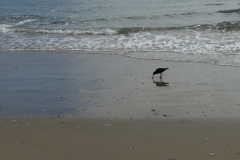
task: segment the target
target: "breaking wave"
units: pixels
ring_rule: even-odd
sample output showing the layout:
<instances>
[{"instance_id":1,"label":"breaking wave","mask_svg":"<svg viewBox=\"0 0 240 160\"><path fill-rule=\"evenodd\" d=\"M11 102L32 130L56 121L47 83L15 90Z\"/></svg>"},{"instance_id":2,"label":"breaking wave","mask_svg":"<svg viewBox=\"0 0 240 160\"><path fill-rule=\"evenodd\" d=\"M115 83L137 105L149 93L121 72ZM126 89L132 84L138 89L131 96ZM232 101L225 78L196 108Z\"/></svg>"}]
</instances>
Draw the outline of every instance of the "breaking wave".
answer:
<instances>
[{"instance_id":1,"label":"breaking wave","mask_svg":"<svg viewBox=\"0 0 240 160\"><path fill-rule=\"evenodd\" d=\"M87 29L83 30L79 29L41 29L29 27L21 27L25 24L27 24L35 21L35 19L29 19L21 21L15 24L0 24L0 33L14 32L19 33L28 33L49 34L55 34L76 35L117 35L121 34L126 35L133 33L146 32L165 31L178 30L188 30L186 29L195 30L201 30L232 31L240 31L240 21L237 21L233 22L227 21L215 24L216 25L208 24L203 24L187 26L173 27L135 27L115 28L107 28Z\"/></svg>"}]
</instances>

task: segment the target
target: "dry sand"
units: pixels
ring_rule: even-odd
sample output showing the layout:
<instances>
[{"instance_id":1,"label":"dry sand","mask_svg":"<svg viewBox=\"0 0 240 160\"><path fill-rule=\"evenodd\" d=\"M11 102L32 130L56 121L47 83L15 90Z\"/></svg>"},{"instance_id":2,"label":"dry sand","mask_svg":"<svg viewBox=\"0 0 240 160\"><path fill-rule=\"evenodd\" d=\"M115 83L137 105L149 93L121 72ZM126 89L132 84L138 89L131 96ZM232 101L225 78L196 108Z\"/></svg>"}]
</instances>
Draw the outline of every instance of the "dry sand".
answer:
<instances>
[{"instance_id":1,"label":"dry sand","mask_svg":"<svg viewBox=\"0 0 240 160\"><path fill-rule=\"evenodd\" d=\"M240 157L240 142L239 138L240 132L240 127L239 123L228 123L206 122L202 123L198 122L180 122L178 123L174 122L148 121L121 120L115 121L110 120L63 118L54 117L56 118L41 118L5 119L0 122L1 131L0 132L1 141L0 146L0 159L6 160L9 159L13 160L26 159L42 160L43 159L49 160L53 159L64 160L69 159L73 160L86 159L94 160L97 159L101 160L112 159L120 160L124 159L131 160L143 160L147 159L156 160L167 160L171 159L182 160L202 159L207 160L215 159L222 160L238 160Z\"/></svg>"},{"instance_id":2,"label":"dry sand","mask_svg":"<svg viewBox=\"0 0 240 160\"><path fill-rule=\"evenodd\" d=\"M206 64L183 62L173 62L154 60L141 60L121 56L65 53L39 52L1 52L0 68L0 120L0 159L33 159L37 160L44 159L88 159L92 160L99 159L137 159L186 160L199 159L238 160L240 156L240 139L238 138L240 130L240 106L239 93L240 89L239 80L240 82L239 68ZM164 73L163 78L164 83L159 83L159 78L155 76L155 83L151 78L152 72L159 67L166 67L171 68Z\"/></svg>"}]
</instances>

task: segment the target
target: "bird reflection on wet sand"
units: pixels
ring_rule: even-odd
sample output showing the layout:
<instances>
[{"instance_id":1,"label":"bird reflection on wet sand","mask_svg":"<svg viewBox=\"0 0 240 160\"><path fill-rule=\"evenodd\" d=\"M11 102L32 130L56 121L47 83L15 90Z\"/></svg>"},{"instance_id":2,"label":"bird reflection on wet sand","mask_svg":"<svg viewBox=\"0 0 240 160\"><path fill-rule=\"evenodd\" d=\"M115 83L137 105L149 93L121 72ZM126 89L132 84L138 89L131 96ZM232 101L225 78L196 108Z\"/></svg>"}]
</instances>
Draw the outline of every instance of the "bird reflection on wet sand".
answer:
<instances>
[{"instance_id":1,"label":"bird reflection on wet sand","mask_svg":"<svg viewBox=\"0 0 240 160\"><path fill-rule=\"evenodd\" d=\"M153 78L153 82L154 84L155 82L156 86L161 87L165 87L169 86L169 83L165 82L164 83L162 78L161 77L159 81L155 81Z\"/></svg>"}]
</instances>

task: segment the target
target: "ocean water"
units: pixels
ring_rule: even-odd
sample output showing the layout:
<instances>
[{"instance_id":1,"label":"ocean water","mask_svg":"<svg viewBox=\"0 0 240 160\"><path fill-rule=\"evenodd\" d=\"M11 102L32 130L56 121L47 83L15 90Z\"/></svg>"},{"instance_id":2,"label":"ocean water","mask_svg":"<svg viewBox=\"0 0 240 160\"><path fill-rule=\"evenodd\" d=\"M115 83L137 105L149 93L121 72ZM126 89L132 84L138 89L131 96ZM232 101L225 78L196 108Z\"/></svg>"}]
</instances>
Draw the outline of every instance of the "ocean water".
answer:
<instances>
[{"instance_id":1,"label":"ocean water","mask_svg":"<svg viewBox=\"0 0 240 160\"><path fill-rule=\"evenodd\" d=\"M57 51L83 53L116 54L135 58L150 59L157 59L175 61L184 61L208 63L219 65L240 66L240 4L239 0L147 0L131 0L127 1L111 0L99 0L97 1L89 0L0 0L0 50L12 50Z\"/></svg>"}]
</instances>

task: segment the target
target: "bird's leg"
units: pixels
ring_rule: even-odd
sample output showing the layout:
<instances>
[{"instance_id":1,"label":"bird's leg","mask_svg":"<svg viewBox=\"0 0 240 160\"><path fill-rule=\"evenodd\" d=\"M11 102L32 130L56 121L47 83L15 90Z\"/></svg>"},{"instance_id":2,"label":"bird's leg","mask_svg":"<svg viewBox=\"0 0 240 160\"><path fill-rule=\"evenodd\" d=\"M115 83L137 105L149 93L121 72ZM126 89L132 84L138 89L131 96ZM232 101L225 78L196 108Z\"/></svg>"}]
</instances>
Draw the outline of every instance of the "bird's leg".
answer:
<instances>
[{"instance_id":1,"label":"bird's leg","mask_svg":"<svg viewBox=\"0 0 240 160\"><path fill-rule=\"evenodd\" d=\"M162 73L160 73L160 82L162 82Z\"/></svg>"}]
</instances>

